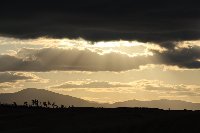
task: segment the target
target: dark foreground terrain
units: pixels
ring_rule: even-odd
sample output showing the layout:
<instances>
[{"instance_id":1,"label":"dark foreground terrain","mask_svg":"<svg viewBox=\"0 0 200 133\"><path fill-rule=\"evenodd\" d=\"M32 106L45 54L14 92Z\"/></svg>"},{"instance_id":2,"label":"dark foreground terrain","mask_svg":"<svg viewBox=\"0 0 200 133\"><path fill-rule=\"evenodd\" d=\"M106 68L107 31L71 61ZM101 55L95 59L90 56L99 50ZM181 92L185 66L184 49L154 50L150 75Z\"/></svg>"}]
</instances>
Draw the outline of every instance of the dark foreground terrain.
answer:
<instances>
[{"instance_id":1,"label":"dark foreground terrain","mask_svg":"<svg viewBox=\"0 0 200 133\"><path fill-rule=\"evenodd\" d=\"M81 108L60 108L54 109L48 108L20 107L4 106L0 106L0 133L19 133L23 132L30 133L40 133L38 132L47 133L105 133L141 133L139 132L153 133L157 132L162 133L181 133L185 132L189 133L200 132L200 111L186 111L188 110L180 111L170 111L157 109L139 108Z\"/></svg>"}]
</instances>

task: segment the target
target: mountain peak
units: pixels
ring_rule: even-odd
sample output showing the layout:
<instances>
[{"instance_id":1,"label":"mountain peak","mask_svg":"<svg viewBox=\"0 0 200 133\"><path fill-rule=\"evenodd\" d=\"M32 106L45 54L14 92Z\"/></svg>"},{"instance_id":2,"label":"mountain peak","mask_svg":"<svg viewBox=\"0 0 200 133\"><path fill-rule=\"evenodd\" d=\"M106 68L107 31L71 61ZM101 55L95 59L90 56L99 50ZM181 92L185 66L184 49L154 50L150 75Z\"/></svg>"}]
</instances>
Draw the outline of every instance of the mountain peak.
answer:
<instances>
[{"instance_id":1,"label":"mountain peak","mask_svg":"<svg viewBox=\"0 0 200 133\"><path fill-rule=\"evenodd\" d=\"M15 93L3 94L0 95L0 102L3 103L7 103L11 104L14 102L15 102L20 105L22 105L25 103L23 102L28 102L30 104L33 99L37 99L38 100L42 103L42 102L46 102L48 101L52 103L53 102L59 105L63 104L61 105L69 106L73 105L79 107L98 107L102 105L94 102L91 102L78 98L53 92L45 89L27 88L28 89L24 89Z\"/></svg>"},{"instance_id":2,"label":"mountain peak","mask_svg":"<svg viewBox=\"0 0 200 133\"><path fill-rule=\"evenodd\" d=\"M21 91L33 91L44 90L44 89L31 88L27 88L22 90ZM19 92L20 92L20 91L19 91Z\"/></svg>"},{"instance_id":3,"label":"mountain peak","mask_svg":"<svg viewBox=\"0 0 200 133\"><path fill-rule=\"evenodd\" d=\"M44 89L31 88L28 88L24 89L20 91L16 92L17 93L25 93L34 95L34 93L54 93L54 92ZM60 95L62 94L57 94Z\"/></svg>"}]
</instances>

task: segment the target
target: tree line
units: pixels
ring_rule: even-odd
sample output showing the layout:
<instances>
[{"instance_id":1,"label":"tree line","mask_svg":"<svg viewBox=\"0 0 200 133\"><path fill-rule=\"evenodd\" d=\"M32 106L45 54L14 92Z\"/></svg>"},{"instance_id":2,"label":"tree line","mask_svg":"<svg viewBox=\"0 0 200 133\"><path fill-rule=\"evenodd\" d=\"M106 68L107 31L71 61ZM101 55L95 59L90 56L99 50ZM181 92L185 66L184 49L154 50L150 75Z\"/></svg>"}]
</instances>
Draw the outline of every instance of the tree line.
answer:
<instances>
[{"instance_id":1,"label":"tree line","mask_svg":"<svg viewBox=\"0 0 200 133\"><path fill-rule=\"evenodd\" d=\"M32 99L30 103L29 104L26 100L23 104L24 105L19 105L15 102L12 102L14 103L10 105L14 106L17 107L18 106L31 107L35 107L50 108L70 108L75 106L73 105L67 107L61 104L59 107L55 102L45 101L43 101L43 102L36 99ZM0 105L9 105L7 104L1 104L1 103L0 101Z\"/></svg>"}]
</instances>

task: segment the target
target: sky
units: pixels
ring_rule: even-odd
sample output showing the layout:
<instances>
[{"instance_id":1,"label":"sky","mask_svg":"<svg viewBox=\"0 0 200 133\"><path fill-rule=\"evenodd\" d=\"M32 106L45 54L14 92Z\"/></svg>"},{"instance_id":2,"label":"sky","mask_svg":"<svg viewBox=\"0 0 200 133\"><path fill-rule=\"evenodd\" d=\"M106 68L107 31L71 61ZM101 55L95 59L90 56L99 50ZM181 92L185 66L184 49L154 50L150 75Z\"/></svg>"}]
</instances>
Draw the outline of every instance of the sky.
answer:
<instances>
[{"instance_id":1,"label":"sky","mask_svg":"<svg viewBox=\"0 0 200 133\"><path fill-rule=\"evenodd\" d=\"M15 92L27 88L36 88L45 89L63 94L101 103L107 102L111 103L119 101L124 101L133 99L142 100L173 99L194 102L200 102L200 10L198 5L195 1L177 0L160 1L156 0L122 0L78 0L68 1L60 0L56 1L52 0L46 0L42 1L36 0L23 0L15 1L9 0L1 3L0 8L0 93L6 93Z\"/></svg>"}]
</instances>

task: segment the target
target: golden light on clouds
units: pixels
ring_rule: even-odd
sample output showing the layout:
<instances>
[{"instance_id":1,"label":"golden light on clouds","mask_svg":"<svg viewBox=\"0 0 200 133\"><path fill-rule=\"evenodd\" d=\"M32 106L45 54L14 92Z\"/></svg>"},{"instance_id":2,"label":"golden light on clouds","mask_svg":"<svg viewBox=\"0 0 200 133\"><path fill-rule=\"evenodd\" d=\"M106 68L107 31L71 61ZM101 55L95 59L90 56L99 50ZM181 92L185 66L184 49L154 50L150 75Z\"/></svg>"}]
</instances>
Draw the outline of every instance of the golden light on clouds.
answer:
<instances>
[{"instance_id":1,"label":"golden light on clouds","mask_svg":"<svg viewBox=\"0 0 200 133\"><path fill-rule=\"evenodd\" d=\"M126 41L120 40L118 41L113 41L103 42L105 41L100 42L96 42L94 43L94 47L108 47L106 48L113 47L122 47L120 46L125 47L129 47L143 45L145 44L140 42L134 41Z\"/></svg>"},{"instance_id":2,"label":"golden light on clouds","mask_svg":"<svg viewBox=\"0 0 200 133\"><path fill-rule=\"evenodd\" d=\"M42 37L35 39L19 39L4 37L0 37L0 62L3 62L0 67L2 79L6 79L9 81L0 81L0 92L14 92L26 88L43 88L65 94L93 101L102 102L111 102L122 101L131 99L146 100L150 100L163 98L188 100L189 101L200 102L198 98L200 95L199 93L200 85L199 81L200 77L200 72L199 68L191 68L190 65L200 62L198 55L199 41L189 41L177 42L174 49L170 49L161 45L156 43L120 40L116 41L105 41L93 42L82 39L71 39L65 38L61 39L57 39ZM184 50L193 50L189 55L185 54ZM187 59L190 64L185 64L185 59ZM194 63L189 60L194 58ZM197 55L191 55L195 51Z\"/></svg>"}]
</instances>

